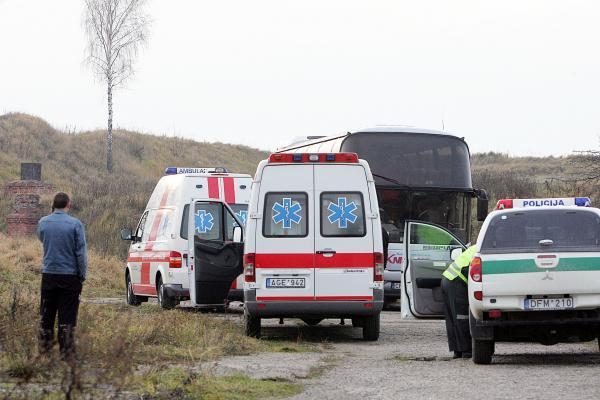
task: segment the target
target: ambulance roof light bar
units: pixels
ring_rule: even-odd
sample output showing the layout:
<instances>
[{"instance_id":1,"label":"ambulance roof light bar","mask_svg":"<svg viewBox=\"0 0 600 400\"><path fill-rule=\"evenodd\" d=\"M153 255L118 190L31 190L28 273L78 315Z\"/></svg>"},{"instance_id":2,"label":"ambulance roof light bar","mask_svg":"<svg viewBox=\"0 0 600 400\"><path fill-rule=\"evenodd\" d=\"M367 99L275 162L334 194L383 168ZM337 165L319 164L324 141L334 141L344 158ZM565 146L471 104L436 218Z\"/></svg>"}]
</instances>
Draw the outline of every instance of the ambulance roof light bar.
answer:
<instances>
[{"instance_id":1,"label":"ambulance roof light bar","mask_svg":"<svg viewBox=\"0 0 600 400\"><path fill-rule=\"evenodd\" d=\"M165 175L186 174L216 174L229 173L225 167L197 167L199 168L191 167L167 167L165 170Z\"/></svg>"},{"instance_id":2,"label":"ambulance roof light bar","mask_svg":"<svg viewBox=\"0 0 600 400\"><path fill-rule=\"evenodd\" d=\"M301 163L322 162L351 163L358 163L358 155L355 153L275 153L270 155L268 162L271 163Z\"/></svg>"},{"instance_id":3,"label":"ambulance roof light bar","mask_svg":"<svg viewBox=\"0 0 600 400\"><path fill-rule=\"evenodd\" d=\"M532 208L550 206L572 206L591 207L591 201L589 197L571 197L569 198L551 198L529 199L499 199L496 206L496 210L519 208Z\"/></svg>"}]
</instances>

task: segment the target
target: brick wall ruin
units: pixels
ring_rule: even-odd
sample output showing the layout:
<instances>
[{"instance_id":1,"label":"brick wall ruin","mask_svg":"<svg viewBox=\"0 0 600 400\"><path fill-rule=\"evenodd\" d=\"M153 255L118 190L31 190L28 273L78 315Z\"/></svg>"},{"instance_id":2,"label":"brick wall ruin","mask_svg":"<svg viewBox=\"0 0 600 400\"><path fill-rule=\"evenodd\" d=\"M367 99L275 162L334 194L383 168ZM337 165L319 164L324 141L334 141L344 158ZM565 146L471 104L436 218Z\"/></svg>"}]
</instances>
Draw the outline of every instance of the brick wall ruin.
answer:
<instances>
[{"instance_id":1,"label":"brick wall ruin","mask_svg":"<svg viewBox=\"0 0 600 400\"><path fill-rule=\"evenodd\" d=\"M52 194L54 189L52 185L41 181L41 164L35 163L21 163L21 180L11 182L5 185L4 190L4 195L12 200L12 206L10 214L7 217L7 234L10 236L26 236L34 234L36 230L38 221L44 215L40 201L40 196L48 194Z\"/></svg>"}]
</instances>

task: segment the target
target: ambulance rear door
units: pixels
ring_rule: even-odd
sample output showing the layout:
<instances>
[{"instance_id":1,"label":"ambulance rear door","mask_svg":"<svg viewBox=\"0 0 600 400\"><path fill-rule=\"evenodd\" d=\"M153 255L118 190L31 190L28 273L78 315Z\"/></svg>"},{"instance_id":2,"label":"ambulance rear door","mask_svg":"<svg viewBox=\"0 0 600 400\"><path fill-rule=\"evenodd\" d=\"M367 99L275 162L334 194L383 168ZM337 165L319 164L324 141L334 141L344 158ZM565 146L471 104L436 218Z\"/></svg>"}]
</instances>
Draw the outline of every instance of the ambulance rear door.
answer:
<instances>
[{"instance_id":1,"label":"ambulance rear door","mask_svg":"<svg viewBox=\"0 0 600 400\"><path fill-rule=\"evenodd\" d=\"M225 304L230 285L242 271L243 245L243 230L241 222L236 218L235 214L227 204L219 200L192 200L189 210L189 230L188 236L190 275L190 299L193 306L221 306Z\"/></svg>"},{"instance_id":2,"label":"ambulance rear door","mask_svg":"<svg viewBox=\"0 0 600 400\"><path fill-rule=\"evenodd\" d=\"M418 221L406 221L405 226L405 254L402 280L401 301L401 311L403 319L438 317L443 317L444 303L441 290L441 284L442 274L452 261L450 256L453 249L458 248L464 249L465 245L453 234L439 225Z\"/></svg>"},{"instance_id":3,"label":"ambulance rear door","mask_svg":"<svg viewBox=\"0 0 600 400\"><path fill-rule=\"evenodd\" d=\"M314 300L314 241L315 229L312 215L314 215L313 172L314 166L310 164L267 164L262 171L257 214L256 230L248 234L256 234L255 261L255 269L257 289L256 294L257 301L307 301Z\"/></svg>"},{"instance_id":4,"label":"ambulance rear door","mask_svg":"<svg viewBox=\"0 0 600 400\"><path fill-rule=\"evenodd\" d=\"M335 164L327 165L319 164L314 166L315 170L314 177L315 186L314 207L316 211L313 215L315 230L315 300L352 301L373 301L374 258L373 216L377 217L376 211L371 208L366 171L361 164Z\"/></svg>"}]
</instances>

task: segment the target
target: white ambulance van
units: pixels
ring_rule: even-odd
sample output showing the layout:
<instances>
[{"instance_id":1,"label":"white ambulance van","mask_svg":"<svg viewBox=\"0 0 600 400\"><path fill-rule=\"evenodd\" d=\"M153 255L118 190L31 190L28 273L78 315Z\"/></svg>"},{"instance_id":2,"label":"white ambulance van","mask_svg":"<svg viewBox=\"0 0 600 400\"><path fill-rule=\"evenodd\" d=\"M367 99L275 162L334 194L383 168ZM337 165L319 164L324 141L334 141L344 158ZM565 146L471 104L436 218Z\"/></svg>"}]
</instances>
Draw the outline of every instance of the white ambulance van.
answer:
<instances>
[{"instance_id":1,"label":"white ambulance van","mask_svg":"<svg viewBox=\"0 0 600 400\"><path fill-rule=\"evenodd\" d=\"M277 153L260 163L253 182L246 233L244 261L244 306L246 335L260 337L262 318L299 318L312 326L325 318L351 318L354 326L361 326L365 340L377 340L379 336L380 315L383 305L383 257L382 236L374 180L367 162L359 159L355 153L309 154Z\"/></svg>"},{"instance_id":2,"label":"white ambulance van","mask_svg":"<svg viewBox=\"0 0 600 400\"><path fill-rule=\"evenodd\" d=\"M243 277L240 264L235 263L231 247L240 247L237 251L242 252L241 244L232 244L234 232L240 235L235 228L245 223L250 195L251 177L246 174L229 173L223 168L185 168L169 167L154 189L143 214L135 230L125 229L121 231L122 239L131 241L125 272L128 305L138 305L151 297L157 297L160 305L166 309L174 308L180 301L190 300L192 306L224 306L227 296L242 298ZM236 276L241 282L236 285Z\"/></svg>"},{"instance_id":3,"label":"white ambulance van","mask_svg":"<svg viewBox=\"0 0 600 400\"><path fill-rule=\"evenodd\" d=\"M548 345L564 342L591 341L600 337L600 210L590 207L590 198L573 198L531 199L503 199L498 202L497 210L490 213L483 225L477 240L477 252L470 265L468 277L471 333L473 340L473 362L480 364L491 363L496 342L508 341L537 342Z\"/></svg>"}]
</instances>

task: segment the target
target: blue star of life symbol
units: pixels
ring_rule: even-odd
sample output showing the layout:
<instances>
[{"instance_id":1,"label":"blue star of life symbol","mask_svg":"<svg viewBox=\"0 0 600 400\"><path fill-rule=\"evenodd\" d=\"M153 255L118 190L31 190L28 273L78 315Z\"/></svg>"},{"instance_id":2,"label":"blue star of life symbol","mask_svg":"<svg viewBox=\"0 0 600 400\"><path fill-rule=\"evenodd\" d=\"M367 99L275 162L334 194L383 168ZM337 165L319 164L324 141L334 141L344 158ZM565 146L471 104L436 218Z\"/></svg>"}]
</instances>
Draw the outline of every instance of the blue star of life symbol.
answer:
<instances>
[{"instance_id":1,"label":"blue star of life symbol","mask_svg":"<svg viewBox=\"0 0 600 400\"><path fill-rule=\"evenodd\" d=\"M247 217L247 213L249 213L245 210L241 210L236 213L235 214L242 223L243 227L244 226L246 225ZM236 225L235 221L234 220L233 224Z\"/></svg>"},{"instance_id":2,"label":"blue star of life symbol","mask_svg":"<svg viewBox=\"0 0 600 400\"><path fill-rule=\"evenodd\" d=\"M303 217L299 214L302 209L302 207L299 202L292 203L292 198L282 198L282 203L277 202L273 205L272 210L277 213L272 217L275 224L283 223L282 224L283 229L292 229L292 222L298 225Z\"/></svg>"},{"instance_id":3,"label":"blue star of life symbol","mask_svg":"<svg viewBox=\"0 0 600 400\"><path fill-rule=\"evenodd\" d=\"M337 204L330 202L328 209L331 213L328 217L329 222L333 224L337 221L339 228L344 229L348 228L348 222L355 223L358 217L354 212L359 207L353 202L347 203L346 197L338 197Z\"/></svg>"},{"instance_id":4,"label":"blue star of life symbol","mask_svg":"<svg viewBox=\"0 0 600 400\"><path fill-rule=\"evenodd\" d=\"M195 215L195 230L199 233L206 233L212 230L214 224L213 220L214 220L212 213L208 213L204 210L198 210Z\"/></svg>"}]
</instances>

